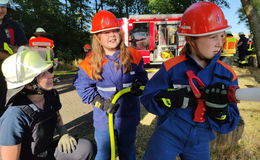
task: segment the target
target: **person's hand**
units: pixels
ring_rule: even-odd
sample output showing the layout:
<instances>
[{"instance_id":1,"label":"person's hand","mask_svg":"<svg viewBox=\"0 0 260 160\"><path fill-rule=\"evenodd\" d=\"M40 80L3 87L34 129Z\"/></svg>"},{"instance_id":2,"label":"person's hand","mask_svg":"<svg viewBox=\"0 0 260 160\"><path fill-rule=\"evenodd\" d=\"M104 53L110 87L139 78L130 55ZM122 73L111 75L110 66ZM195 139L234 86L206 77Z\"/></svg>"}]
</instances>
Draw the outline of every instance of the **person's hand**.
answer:
<instances>
[{"instance_id":1,"label":"person's hand","mask_svg":"<svg viewBox=\"0 0 260 160\"><path fill-rule=\"evenodd\" d=\"M74 137L73 137L69 135L67 130L65 126L57 126L57 132L60 136L61 138L59 139L58 146L57 146L59 151L61 152L68 153L72 153L76 148L77 142Z\"/></svg>"},{"instance_id":2,"label":"person's hand","mask_svg":"<svg viewBox=\"0 0 260 160\"><path fill-rule=\"evenodd\" d=\"M63 135L62 136L59 141L58 144L58 150L61 152L68 153L72 153L76 148L77 142L74 137L70 136L68 133Z\"/></svg>"},{"instance_id":3,"label":"person's hand","mask_svg":"<svg viewBox=\"0 0 260 160\"><path fill-rule=\"evenodd\" d=\"M96 95L93 102L94 106L102 110L108 112L106 113L110 113L114 114L117 110L119 106L116 102L116 104L112 104L111 101L111 99L105 99L98 94L99 95Z\"/></svg>"},{"instance_id":4,"label":"person's hand","mask_svg":"<svg viewBox=\"0 0 260 160\"><path fill-rule=\"evenodd\" d=\"M186 108L191 105L195 105L197 102L189 87L184 87L186 88L183 88L175 90L165 90L161 91L154 97L156 101L159 105L160 107L173 108Z\"/></svg>"},{"instance_id":5,"label":"person's hand","mask_svg":"<svg viewBox=\"0 0 260 160\"><path fill-rule=\"evenodd\" d=\"M135 96L139 96L143 94L142 93L143 91L139 88L143 85L141 81L137 80L135 81L134 81L131 87L131 94Z\"/></svg>"},{"instance_id":6,"label":"person's hand","mask_svg":"<svg viewBox=\"0 0 260 160\"><path fill-rule=\"evenodd\" d=\"M206 112L208 116L217 122L222 123L226 122L228 115L228 90L227 86L223 83L217 83L207 87L205 91L205 96Z\"/></svg>"}]
</instances>

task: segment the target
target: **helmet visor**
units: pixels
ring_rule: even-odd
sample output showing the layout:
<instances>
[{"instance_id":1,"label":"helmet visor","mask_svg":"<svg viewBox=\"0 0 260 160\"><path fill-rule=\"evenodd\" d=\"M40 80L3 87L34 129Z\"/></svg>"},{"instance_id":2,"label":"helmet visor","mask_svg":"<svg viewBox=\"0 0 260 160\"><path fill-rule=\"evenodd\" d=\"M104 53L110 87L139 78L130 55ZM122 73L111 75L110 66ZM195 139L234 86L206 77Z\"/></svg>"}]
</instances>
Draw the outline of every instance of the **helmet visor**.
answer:
<instances>
[{"instance_id":1,"label":"helmet visor","mask_svg":"<svg viewBox=\"0 0 260 160\"><path fill-rule=\"evenodd\" d=\"M53 63L46 61L47 55L46 50L38 51L31 50L27 50L16 54L16 71L15 69L16 74L15 74L17 77L13 79L17 81L15 82L23 82L26 80L33 80L35 77L51 68Z\"/></svg>"}]
</instances>

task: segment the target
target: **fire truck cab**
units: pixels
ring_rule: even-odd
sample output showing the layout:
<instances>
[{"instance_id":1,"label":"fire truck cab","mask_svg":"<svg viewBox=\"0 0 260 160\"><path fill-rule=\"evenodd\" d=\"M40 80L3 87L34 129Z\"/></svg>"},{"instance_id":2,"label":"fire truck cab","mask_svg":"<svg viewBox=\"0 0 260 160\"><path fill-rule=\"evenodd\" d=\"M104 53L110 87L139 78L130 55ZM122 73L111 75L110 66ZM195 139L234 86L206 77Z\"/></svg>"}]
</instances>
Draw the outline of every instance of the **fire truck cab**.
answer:
<instances>
[{"instance_id":1,"label":"fire truck cab","mask_svg":"<svg viewBox=\"0 0 260 160\"><path fill-rule=\"evenodd\" d=\"M172 57L177 56L180 49L185 42L183 37L177 36L177 27L180 22L182 14L162 14L160 15L130 15L129 18L123 18L118 20L121 26L122 30L124 34L124 40L126 45L134 48L138 50L142 54L145 64L160 64L166 60Z\"/></svg>"}]
</instances>

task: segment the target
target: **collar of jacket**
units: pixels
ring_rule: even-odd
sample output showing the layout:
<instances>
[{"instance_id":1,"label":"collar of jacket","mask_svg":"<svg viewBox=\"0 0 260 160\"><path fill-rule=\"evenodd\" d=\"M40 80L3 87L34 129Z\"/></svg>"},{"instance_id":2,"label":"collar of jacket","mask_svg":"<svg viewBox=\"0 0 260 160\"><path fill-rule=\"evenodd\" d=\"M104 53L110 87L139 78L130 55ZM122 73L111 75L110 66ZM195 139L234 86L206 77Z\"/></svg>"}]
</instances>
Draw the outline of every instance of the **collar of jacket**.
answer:
<instances>
[{"instance_id":1,"label":"collar of jacket","mask_svg":"<svg viewBox=\"0 0 260 160\"><path fill-rule=\"evenodd\" d=\"M111 55L106 55L106 58L110 61L114 61L118 63L119 63L119 58L118 57L120 56L118 56L120 53L120 51L118 50L114 52L113 55L109 56Z\"/></svg>"}]
</instances>

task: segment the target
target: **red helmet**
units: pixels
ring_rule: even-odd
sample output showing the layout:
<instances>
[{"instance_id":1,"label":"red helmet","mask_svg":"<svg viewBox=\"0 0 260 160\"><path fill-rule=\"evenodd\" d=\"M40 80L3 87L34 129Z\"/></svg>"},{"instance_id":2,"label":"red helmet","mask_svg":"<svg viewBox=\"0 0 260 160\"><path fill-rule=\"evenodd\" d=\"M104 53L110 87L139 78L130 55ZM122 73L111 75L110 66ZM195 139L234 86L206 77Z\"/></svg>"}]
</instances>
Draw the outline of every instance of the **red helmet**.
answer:
<instances>
[{"instance_id":1,"label":"red helmet","mask_svg":"<svg viewBox=\"0 0 260 160\"><path fill-rule=\"evenodd\" d=\"M92 20L92 28L91 33L96 33L104 31L116 29L120 29L119 23L118 22L114 14L110 12L105 10L102 10L100 11L94 15L93 19Z\"/></svg>"},{"instance_id":2,"label":"red helmet","mask_svg":"<svg viewBox=\"0 0 260 160\"><path fill-rule=\"evenodd\" d=\"M87 49L91 49L91 48L90 44L85 44L83 48Z\"/></svg>"},{"instance_id":3,"label":"red helmet","mask_svg":"<svg viewBox=\"0 0 260 160\"><path fill-rule=\"evenodd\" d=\"M178 29L178 33L179 35L188 36L203 36L221 32L231 28L228 24L228 23L222 11L218 6L211 2L198 2L193 4L184 12L184 13L182 17L181 22Z\"/></svg>"}]
</instances>

